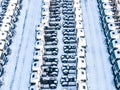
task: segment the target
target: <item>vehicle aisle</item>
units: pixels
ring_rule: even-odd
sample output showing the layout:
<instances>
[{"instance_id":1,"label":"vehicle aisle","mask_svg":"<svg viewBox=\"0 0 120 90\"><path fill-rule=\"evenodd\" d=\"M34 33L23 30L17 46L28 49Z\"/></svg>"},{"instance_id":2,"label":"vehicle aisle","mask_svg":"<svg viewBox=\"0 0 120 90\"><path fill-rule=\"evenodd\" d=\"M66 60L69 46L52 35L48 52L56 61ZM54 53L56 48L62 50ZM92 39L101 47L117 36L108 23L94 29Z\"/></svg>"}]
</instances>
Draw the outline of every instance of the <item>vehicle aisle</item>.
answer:
<instances>
[{"instance_id":1,"label":"vehicle aisle","mask_svg":"<svg viewBox=\"0 0 120 90\"><path fill-rule=\"evenodd\" d=\"M111 67L111 66L110 62L108 58L109 56L107 52L107 46L105 44L105 40L104 33L103 33L99 18L99 14L97 4L97 0L81 0L82 4L83 16L85 31L88 47L87 48L87 55L86 53L87 57L86 56L87 60L87 72L88 82L88 86L89 90L116 90L114 85L112 72Z\"/></svg>"},{"instance_id":2,"label":"vehicle aisle","mask_svg":"<svg viewBox=\"0 0 120 90\"><path fill-rule=\"evenodd\" d=\"M18 20L19 19L16 25L17 27L15 28L16 32L16 34L14 38L13 37L13 42L11 46L9 47L12 49L12 53L11 54L8 58L10 59L5 67L5 73L3 78L4 80L4 84L1 88L0 90L28 90L30 74L31 72L31 66L33 55L34 46L35 26L36 24L40 23L41 4L40 0L23 0L22 5L22 10L20 10L20 16L18 16ZM33 12L34 10L34 14Z\"/></svg>"}]
</instances>

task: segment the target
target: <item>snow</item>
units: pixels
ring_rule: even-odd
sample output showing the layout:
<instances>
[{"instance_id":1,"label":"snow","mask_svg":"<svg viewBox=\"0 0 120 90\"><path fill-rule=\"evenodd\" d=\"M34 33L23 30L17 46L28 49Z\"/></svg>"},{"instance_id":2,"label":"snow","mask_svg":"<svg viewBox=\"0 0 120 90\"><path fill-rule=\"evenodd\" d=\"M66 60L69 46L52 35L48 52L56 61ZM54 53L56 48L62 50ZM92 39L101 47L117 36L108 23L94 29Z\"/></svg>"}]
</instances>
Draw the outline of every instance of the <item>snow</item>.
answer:
<instances>
[{"instance_id":1,"label":"snow","mask_svg":"<svg viewBox=\"0 0 120 90\"><path fill-rule=\"evenodd\" d=\"M23 0L22 4L23 6L19 17L18 18L19 20L16 25L17 25L16 29L16 34L14 38L12 39L13 41L12 45L9 47L12 49L12 53L9 57L8 55L9 60L6 66L5 67L5 73L3 78L5 83L4 84L1 88L1 90L27 90L29 85L29 81L31 69L31 65L33 56L34 44L35 25L38 24L39 24L40 20L41 5L41 1L37 0Z\"/></svg>"},{"instance_id":2,"label":"snow","mask_svg":"<svg viewBox=\"0 0 120 90\"><path fill-rule=\"evenodd\" d=\"M97 1L95 0L81 0L81 3L83 11L83 16L85 32L86 37L87 41L87 46L88 44L86 57L87 61L86 60L87 64L87 72L88 82L88 86L89 90L116 90L114 84L112 72L111 68L112 64L111 66L109 59L108 58L109 56L107 52L107 46L105 44L105 40L104 33L103 33L99 18L99 14L97 6Z\"/></svg>"},{"instance_id":3,"label":"snow","mask_svg":"<svg viewBox=\"0 0 120 90\"><path fill-rule=\"evenodd\" d=\"M19 17L18 16L19 21L16 23L17 27L15 29L16 33L15 37L12 38L13 42L11 46L10 47L12 50L12 52L10 56L8 56L9 61L8 62L4 67L5 68L5 72L2 78L3 78L4 85L0 88L0 90L28 90L29 86L30 86L29 82L31 70L32 61L33 57L33 53L35 44L35 25L40 24L40 20L41 20L40 16L41 12L41 1L43 0L23 0L22 5L23 6ZM87 80L89 90L116 90L114 84L112 72L111 67L112 66L108 58L109 56L107 52L107 47L105 44L105 39L104 34L102 30L99 18L99 14L97 6L97 1L95 0L81 0L82 9L83 13L83 18L84 24L85 36L87 40L87 51L86 55L87 69L87 74L88 82ZM58 30L59 42L58 41L59 52L58 54L59 62L61 62L60 57L63 53L63 44L62 37L63 39L62 31L62 27L61 30ZM57 78L59 80L58 82L58 86L56 90L61 90L64 88L62 88L60 83L60 79L62 75L62 71L60 69L59 72L59 74ZM62 67L62 63L59 63L58 66L59 69ZM73 89L76 87L71 87L68 89L73 88Z\"/></svg>"}]
</instances>

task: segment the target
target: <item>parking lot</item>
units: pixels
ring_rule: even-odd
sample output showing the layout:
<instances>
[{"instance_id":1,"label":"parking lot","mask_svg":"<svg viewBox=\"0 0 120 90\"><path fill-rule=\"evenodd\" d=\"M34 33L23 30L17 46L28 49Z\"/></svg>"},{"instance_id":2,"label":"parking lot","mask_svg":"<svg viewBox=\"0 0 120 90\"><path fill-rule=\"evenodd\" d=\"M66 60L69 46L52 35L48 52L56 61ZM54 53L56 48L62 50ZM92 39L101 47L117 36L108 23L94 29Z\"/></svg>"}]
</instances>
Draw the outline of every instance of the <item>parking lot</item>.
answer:
<instances>
[{"instance_id":1,"label":"parking lot","mask_svg":"<svg viewBox=\"0 0 120 90\"><path fill-rule=\"evenodd\" d=\"M116 8L116 4L114 1L102 0L13 0L5 0L2 7L2 12L0 18L0 56L0 90L120 90L120 80L119 82L120 75L120 66L119 61L120 57L119 54L120 50L119 30L119 14Z\"/></svg>"}]
</instances>

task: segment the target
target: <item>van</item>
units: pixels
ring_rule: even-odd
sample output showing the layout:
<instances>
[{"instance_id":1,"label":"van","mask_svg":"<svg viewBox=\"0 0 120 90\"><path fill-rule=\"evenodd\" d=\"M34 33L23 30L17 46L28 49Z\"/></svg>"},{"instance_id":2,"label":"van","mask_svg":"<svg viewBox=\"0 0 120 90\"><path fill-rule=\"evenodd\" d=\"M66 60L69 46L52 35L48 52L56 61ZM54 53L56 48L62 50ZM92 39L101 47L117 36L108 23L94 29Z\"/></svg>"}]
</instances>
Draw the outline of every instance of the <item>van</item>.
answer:
<instances>
[{"instance_id":1,"label":"van","mask_svg":"<svg viewBox=\"0 0 120 90\"><path fill-rule=\"evenodd\" d=\"M80 38L85 38L85 34L84 29L82 29L78 28L77 31L77 37Z\"/></svg>"},{"instance_id":2,"label":"van","mask_svg":"<svg viewBox=\"0 0 120 90\"><path fill-rule=\"evenodd\" d=\"M38 50L43 50L44 46L44 41L40 40L36 40L35 45L35 49Z\"/></svg>"},{"instance_id":3,"label":"van","mask_svg":"<svg viewBox=\"0 0 120 90\"><path fill-rule=\"evenodd\" d=\"M82 69L77 69L77 82L80 82L78 83L82 82L86 82L87 81L87 77L86 70Z\"/></svg>"},{"instance_id":4,"label":"van","mask_svg":"<svg viewBox=\"0 0 120 90\"><path fill-rule=\"evenodd\" d=\"M3 23L1 27L0 26L0 31L5 32L9 35L8 36L12 37L13 35L11 31L12 31L11 28L12 27L8 24Z\"/></svg>"},{"instance_id":5,"label":"van","mask_svg":"<svg viewBox=\"0 0 120 90\"><path fill-rule=\"evenodd\" d=\"M12 42L12 41L10 37L7 33L8 32L0 31L0 40L5 41L9 46Z\"/></svg>"},{"instance_id":6,"label":"van","mask_svg":"<svg viewBox=\"0 0 120 90\"><path fill-rule=\"evenodd\" d=\"M104 24L105 32L106 36L107 35L109 31L118 30L120 29L120 27L115 24L116 23L107 23L109 24Z\"/></svg>"},{"instance_id":7,"label":"van","mask_svg":"<svg viewBox=\"0 0 120 90\"><path fill-rule=\"evenodd\" d=\"M3 52L4 51L0 51L0 63L1 65L5 65L5 64L8 60L6 56Z\"/></svg>"},{"instance_id":8,"label":"van","mask_svg":"<svg viewBox=\"0 0 120 90\"><path fill-rule=\"evenodd\" d=\"M77 64L77 69L86 69L87 67L86 59L84 58L82 58L78 57Z\"/></svg>"},{"instance_id":9,"label":"van","mask_svg":"<svg viewBox=\"0 0 120 90\"><path fill-rule=\"evenodd\" d=\"M112 68L114 75L118 75L116 74L120 73L120 60L119 60L115 61L115 62L112 67Z\"/></svg>"},{"instance_id":10,"label":"van","mask_svg":"<svg viewBox=\"0 0 120 90\"><path fill-rule=\"evenodd\" d=\"M109 43L108 50L110 54L113 50L120 49L120 39L114 39L116 40L113 40Z\"/></svg>"},{"instance_id":11,"label":"van","mask_svg":"<svg viewBox=\"0 0 120 90\"><path fill-rule=\"evenodd\" d=\"M32 66L32 71L41 72L41 65L43 64L42 60L40 61L33 61Z\"/></svg>"},{"instance_id":12,"label":"van","mask_svg":"<svg viewBox=\"0 0 120 90\"><path fill-rule=\"evenodd\" d=\"M110 55L110 61L112 64L116 63L114 62L120 59L120 49L115 49L117 50L113 50Z\"/></svg>"},{"instance_id":13,"label":"van","mask_svg":"<svg viewBox=\"0 0 120 90\"><path fill-rule=\"evenodd\" d=\"M0 78L4 72L4 69L2 65L0 63Z\"/></svg>"},{"instance_id":14,"label":"van","mask_svg":"<svg viewBox=\"0 0 120 90\"><path fill-rule=\"evenodd\" d=\"M30 90L40 90L40 86L35 84L30 86Z\"/></svg>"},{"instance_id":15,"label":"van","mask_svg":"<svg viewBox=\"0 0 120 90\"><path fill-rule=\"evenodd\" d=\"M112 40L116 39L119 39L120 37L120 30L117 30L113 31L108 32L107 36L106 34L106 38L108 45Z\"/></svg>"},{"instance_id":16,"label":"van","mask_svg":"<svg viewBox=\"0 0 120 90\"><path fill-rule=\"evenodd\" d=\"M40 81L40 73L38 72L32 72L30 78L30 82L31 84L35 84L39 85Z\"/></svg>"},{"instance_id":17,"label":"van","mask_svg":"<svg viewBox=\"0 0 120 90\"><path fill-rule=\"evenodd\" d=\"M36 61L40 61L38 60L42 61L43 52L40 50L35 50L33 55L33 59Z\"/></svg>"},{"instance_id":18,"label":"van","mask_svg":"<svg viewBox=\"0 0 120 90\"><path fill-rule=\"evenodd\" d=\"M84 48L82 47L78 47L77 51L78 50L77 52L78 58L85 58L86 57L86 53Z\"/></svg>"},{"instance_id":19,"label":"van","mask_svg":"<svg viewBox=\"0 0 120 90\"><path fill-rule=\"evenodd\" d=\"M78 90L88 90L88 87L86 82L82 82L80 83L76 83L78 84L77 89Z\"/></svg>"},{"instance_id":20,"label":"van","mask_svg":"<svg viewBox=\"0 0 120 90\"><path fill-rule=\"evenodd\" d=\"M120 86L120 73L118 73L115 77L114 79L115 85L119 90Z\"/></svg>"},{"instance_id":21,"label":"van","mask_svg":"<svg viewBox=\"0 0 120 90\"><path fill-rule=\"evenodd\" d=\"M6 55L10 54L10 49L5 41L1 41L0 39L0 51L4 51L2 52Z\"/></svg>"}]
</instances>

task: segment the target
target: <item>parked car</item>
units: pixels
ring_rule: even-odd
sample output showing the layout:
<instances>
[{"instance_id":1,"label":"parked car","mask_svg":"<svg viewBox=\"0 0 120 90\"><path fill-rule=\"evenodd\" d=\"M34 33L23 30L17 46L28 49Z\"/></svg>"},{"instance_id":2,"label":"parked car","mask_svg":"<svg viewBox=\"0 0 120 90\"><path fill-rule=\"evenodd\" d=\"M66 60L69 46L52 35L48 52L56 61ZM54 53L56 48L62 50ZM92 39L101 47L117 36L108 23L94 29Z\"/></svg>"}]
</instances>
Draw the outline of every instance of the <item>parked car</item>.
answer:
<instances>
[{"instance_id":1,"label":"parked car","mask_svg":"<svg viewBox=\"0 0 120 90\"><path fill-rule=\"evenodd\" d=\"M62 76L60 81L63 87L72 86L76 86L76 77L74 76L69 76L65 75L63 76Z\"/></svg>"},{"instance_id":2,"label":"parked car","mask_svg":"<svg viewBox=\"0 0 120 90\"><path fill-rule=\"evenodd\" d=\"M108 50L110 54L113 50L120 49L120 39L114 39L116 40L113 40L109 43Z\"/></svg>"},{"instance_id":3,"label":"parked car","mask_svg":"<svg viewBox=\"0 0 120 90\"><path fill-rule=\"evenodd\" d=\"M58 48L45 48L44 56L45 55L57 55L58 53Z\"/></svg>"},{"instance_id":4,"label":"parked car","mask_svg":"<svg viewBox=\"0 0 120 90\"><path fill-rule=\"evenodd\" d=\"M56 89L57 87L58 82L56 78L52 77L47 78L49 77L41 77L40 80L41 85L42 83L41 88L41 89L45 89L47 88L43 85L48 85L48 88L46 89Z\"/></svg>"},{"instance_id":5,"label":"parked car","mask_svg":"<svg viewBox=\"0 0 120 90\"><path fill-rule=\"evenodd\" d=\"M46 75L50 76L51 78L51 76L55 77L58 76L58 71L59 71L57 66L42 66L42 70L45 74L46 72Z\"/></svg>"},{"instance_id":6,"label":"parked car","mask_svg":"<svg viewBox=\"0 0 120 90\"><path fill-rule=\"evenodd\" d=\"M115 77L114 79L115 85L117 88L118 90L120 87L120 73L118 73Z\"/></svg>"},{"instance_id":7,"label":"parked car","mask_svg":"<svg viewBox=\"0 0 120 90\"><path fill-rule=\"evenodd\" d=\"M110 61L113 65L115 62L116 61L120 59L120 50L118 49L114 50L113 50L110 55Z\"/></svg>"},{"instance_id":8,"label":"parked car","mask_svg":"<svg viewBox=\"0 0 120 90\"><path fill-rule=\"evenodd\" d=\"M114 76L118 74L119 72L120 74L120 60L119 60L115 61L115 62L112 67L112 68L114 75Z\"/></svg>"}]
</instances>

